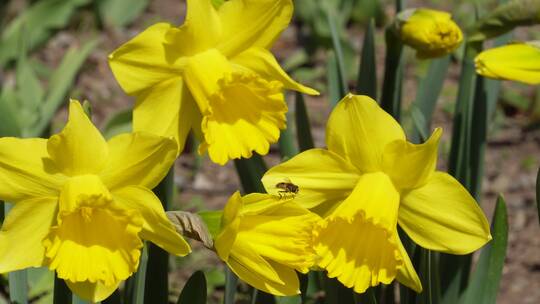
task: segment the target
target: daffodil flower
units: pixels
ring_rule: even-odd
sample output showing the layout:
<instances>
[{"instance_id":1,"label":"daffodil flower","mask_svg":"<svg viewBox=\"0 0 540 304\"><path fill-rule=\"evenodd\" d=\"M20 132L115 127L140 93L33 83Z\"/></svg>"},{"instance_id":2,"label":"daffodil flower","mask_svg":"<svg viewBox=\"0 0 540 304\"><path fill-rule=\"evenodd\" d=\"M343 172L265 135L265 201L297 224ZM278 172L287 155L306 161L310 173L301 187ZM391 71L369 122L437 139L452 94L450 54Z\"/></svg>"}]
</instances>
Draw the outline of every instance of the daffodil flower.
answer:
<instances>
[{"instance_id":1,"label":"daffodil flower","mask_svg":"<svg viewBox=\"0 0 540 304\"><path fill-rule=\"evenodd\" d=\"M316 215L294 203L291 198L279 197L267 194L254 193L241 197L237 191L230 198L223 212L221 219L221 229L215 238L215 248L218 255L230 268L239 277L247 283L260 290L276 295L293 295L299 293L299 282L295 270L306 274L314 263L314 253L312 247L312 231L315 224L320 218Z\"/></svg>"},{"instance_id":2,"label":"daffodil flower","mask_svg":"<svg viewBox=\"0 0 540 304\"><path fill-rule=\"evenodd\" d=\"M292 80L281 68L269 49L278 36L289 24L293 10L292 0L231 0L224 3L216 10L210 0L187 0L187 15L184 24L178 28L166 23L155 24L112 53L109 58L110 65L115 76L126 93L137 97L133 118L134 129L175 137L182 151L188 133L192 128L201 140L200 153L207 152L214 163L224 164L230 159L251 157L253 151L263 155L268 153L270 144L278 140L281 129L285 128L287 107L282 93L283 89L295 90L308 94L319 94L315 91Z\"/></svg>"},{"instance_id":3,"label":"daffodil flower","mask_svg":"<svg viewBox=\"0 0 540 304\"><path fill-rule=\"evenodd\" d=\"M540 84L540 41L534 41L525 43L515 43L486 50L480 53L475 59L475 64L477 73L485 77L496 79L511 80L517 81L533 85Z\"/></svg>"},{"instance_id":4,"label":"daffodil flower","mask_svg":"<svg viewBox=\"0 0 540 304\"><path fill-rule=\"evenodd\" d=\"M0 139L0 199L14 203L3 224L0 234L0 272L4 273L26 268L46 266L64 280L72 291L82 298L91 301L101 301L107 297L127 278L137 269L144 240L148 240L176 255L184 255L190 252L189 246L168 220L159 199L149 190L157 185L164 176L176 158L177 146L174 140L143 133L123 134L106 141L85 114L79 102L71 101L69 108L69 118L64 130L48 139L35 138L23 139L6 137Z\"/></svg>"},{"instance_id":5,"label":"daffodil flower","mask_svg":"<svg viewBox=\"0 0 540 304\"><path fill-rule=\"evenodd\" d=\"M488 223L481 209L464 187L450 175L436 170L437 148L442 129L437 129L425 143L416 145L406 141L404 132L398 123L378 106L376 102L367 96L348 95L336 106L328 121L326 139L328 149L311 149L268 171L262 179L267 191L274 194L278 192L276 185L286 179L298 186L299 190L295 197L296 202L324 216L324 220L315 227L314 248L318 257L318 266L327 270L329 277L336 277L342 283L360 293L381 283L388 284L395 279L418 292L422 290L421 283L397 233L398 224L414 242L427 249L455 254L466 254L478 249L491 239Z\"/></svg>"},{"instance_id":6,"label":"daffodil flower","mask_svg":"<svg viewBox=\"0 0 540 304\"><path fill-rule=\"evenodd\" d=\"M417 57L422 59L440 57L452 52L459 46L463 39L463 35L459 27L452 19L451 14L446 12L422 8L403 11L398 16L399 21L398 26L401 38L403 42L416 50Z\"/></svg>"}]
</instances>

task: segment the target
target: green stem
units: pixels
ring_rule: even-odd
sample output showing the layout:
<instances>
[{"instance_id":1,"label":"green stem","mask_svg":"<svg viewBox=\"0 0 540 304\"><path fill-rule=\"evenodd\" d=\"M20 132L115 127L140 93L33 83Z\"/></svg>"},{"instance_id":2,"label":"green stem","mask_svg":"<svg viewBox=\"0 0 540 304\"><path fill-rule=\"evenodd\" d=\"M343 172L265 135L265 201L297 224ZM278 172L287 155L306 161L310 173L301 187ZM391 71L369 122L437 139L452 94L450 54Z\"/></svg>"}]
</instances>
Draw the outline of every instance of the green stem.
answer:
<instances>
[{"instance_id":1,"label":"green stem","mask_svg":"<svg viewBox=\"0 0 540 304\"><path fill-rule=\"evenodd\" d=\"M54 284L53 304L71 304L72 302L72 295L71 291L68 287L63 279L58 278L55 273Z\"/></svg>"},{"instance_id":2,"label":"green stem","mask_svg":"<svg viewBox=\"0 0 540 304\"><path fill-rule=\"evenodd\" d=\"M152 243L148 243L148 259L146 271L145 292L144 303L168 304L168 280L169 254L164 250ZM175 189L174 180L174 165L162 181L154 190L154 192L161 202L165 210L167 210L172 206Z\"/></svg>"}]
</instances>

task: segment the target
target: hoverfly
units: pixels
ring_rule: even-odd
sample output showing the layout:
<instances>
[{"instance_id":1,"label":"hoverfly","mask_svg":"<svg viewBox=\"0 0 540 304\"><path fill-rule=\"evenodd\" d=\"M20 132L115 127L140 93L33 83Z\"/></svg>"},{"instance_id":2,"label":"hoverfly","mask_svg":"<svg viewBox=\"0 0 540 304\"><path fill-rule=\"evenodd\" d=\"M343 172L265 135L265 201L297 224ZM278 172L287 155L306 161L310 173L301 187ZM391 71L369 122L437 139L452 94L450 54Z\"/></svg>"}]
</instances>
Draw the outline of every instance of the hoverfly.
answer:
<instances>
[{"instance_id":1,"label":"hoverfly","mask_svg":"<svg viewBox=\"0 0 540 304\"><path fill-rule=\"evenodd\" d=\"M276 188L281 189L278 192L280 199L285 198L290 195L293 197L299 192L299 187L291 182L288 178L283 182L280 182L275 185Z\"/></svg>"}]
</instances>

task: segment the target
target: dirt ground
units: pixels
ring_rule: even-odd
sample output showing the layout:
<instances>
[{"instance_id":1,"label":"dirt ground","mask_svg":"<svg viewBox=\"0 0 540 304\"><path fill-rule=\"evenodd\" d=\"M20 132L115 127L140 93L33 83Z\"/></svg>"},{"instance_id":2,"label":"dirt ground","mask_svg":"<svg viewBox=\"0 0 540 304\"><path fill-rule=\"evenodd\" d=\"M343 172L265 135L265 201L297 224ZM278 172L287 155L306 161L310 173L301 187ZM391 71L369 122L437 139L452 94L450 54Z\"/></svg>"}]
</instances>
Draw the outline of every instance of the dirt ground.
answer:
<instances>
[{"instance_id":1,"label":"dirt ground","mask_svg":"<svg viewBox=\"0 0 540 304\"><path fill-rule=\"evenodd\" d=\"M502 193L508 205L509 223L509 247L502 280L498 303L540 303L540 228L535 202L535 191L536 171L540 164L540 131L523 132L526 114L519 114L506 117L490 135L486 158L486 174L483 197L481 204L490 219L498 195ZM164 20L177 24L181 23L185 8L183 2L178 0L155 0L135 24L124 31L108 30L98 34L102 40L101 45L91 56L79 77L73 93L74 97L91 100L95 118L102 126L111 113L133 106L133 99L126 96L118 86L107 64L107 55L122 43L153 23ZM223 167L212 163L205 157L199 169L194 166L194 155L189 153L181 156L177 164L176 181L181 190L177 207L185 210L216 209L224 205L229 196L240 187L232 162ZM455 63L451 68L450 76L435 114L433 126L442 126L445 131L442 144L442 155L446 155L450 144L451 117L446 109L453 107L456 85L455 72L458 68ZM58 62L67 46L80 43L86 35L65 31L56 35L38 56L52 66ZM324 147L324 126L330 110L324 94L319 97L306 99L317 147ZM187 267L180 267L172 276L174 288L181 288L186 277L198 267L208 269L219 263L211 254L203 250L191 259L197 263L180 262ZM279 58L283 58L297 47L293 27L285 32L274 49ZM416 82L411 76L405 85L405 104L413 99ZM266 158L269 163L277 163L279 159L275 150ZM80 18L92 18L83 14ZM60 115L60 119L65 117L65 113Z\"/></svg>"}]
</instances>

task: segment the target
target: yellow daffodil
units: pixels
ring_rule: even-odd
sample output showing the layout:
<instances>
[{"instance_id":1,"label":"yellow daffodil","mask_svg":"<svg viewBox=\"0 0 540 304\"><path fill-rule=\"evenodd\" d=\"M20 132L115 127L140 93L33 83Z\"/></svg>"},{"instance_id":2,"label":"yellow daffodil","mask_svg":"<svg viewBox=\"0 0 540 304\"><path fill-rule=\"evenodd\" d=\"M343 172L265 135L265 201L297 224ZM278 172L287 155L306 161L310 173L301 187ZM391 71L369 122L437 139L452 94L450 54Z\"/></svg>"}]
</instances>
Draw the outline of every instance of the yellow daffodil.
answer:
<instances>
[{"instance_id":1,"label":"yellow daffodil","mask_svg":"<svg viewBox=\"0 0 540 304\"><path fill-rule=\"evenodd\" d=\"M184 24L178 28L166 23L155 24L122 46L110 55L109 60L113 72L123 89L137 98L133 116L134 129L175 137L182 151L188 131L192 128L200 138L202 143L199 147L199 153L208 152L212 161L223 165L230 159L251 157L253 151L263 155L269 152L269 144L278 141L280 130L285 128L287 107L282 93L283 89L295 90L308 94L318 94L315 90L305 87L291 79L281 68L269 49L278 36L289 24L293 10L292 0L232 0L224 2L217 10L209 0L187 0L187 15Z\"/></svg>"},{"instance_id":2,"label":"yellow daffodil","mask_svg":"<svg viewBox=\"0 0 540 304\"><path fill-rule=\"evenodd\" d=\"M164 176L176 158L177 146L174 140L143 133L124 134L117 136L106 142L85 114L79 102L70 102L68 122L62 132L47 139L34 138L28 139L0 138L0 199L14 203L13 209L9 212L0 232L0 272L4 273L24 268L45 266L56 272L59 278L64 279L71 290L81 298L91 301L101 301L110 295L122 281L129 277L138 267L143 239L151 241L166 250L177 255L184 255L190 252L189 246L169 222L158 198L149 190L157 185Z\"/></svg>"},{"instance_id":3,"label":"yellow daffodil","mask_svg":"<svg viewBox=\"0 0 540 304\"><path fill-rule=\"evenodd\" d=\"M477 73L485 77L497 79L512 80L534 85L540 83L540 41L524 43L516 43L490 49L481 52L475 59L476 69Z\"/></svg>"},{"instance_id":4,"label":"yellow daffodil","mask_svg":"<svg viewBox=\"0 0 540 304\"><path fill-rule=\"evenodd\" d=\"M422 290L421 283L399 238L397 231L397 224L420 246L432 250L455 254L467 254L479 248L491 239L488 223L481 209L468 192L451 175L436 170L437 148L442 129L436 129L433 134L425 143L416 145L406 141L404 132L398 123L378 106L376 102L367 96L348 95L336 106L328 121L326 139L328 149L314 149L303 152L290 160L269 170L262 179L268 193L278 193L277 184L286 180L300 187L294 201L324 216L324 220L315 227L314 247L318 257L318 266L327 270L329 277L335 277L346 286L360 293L380 283L388 284L395 279L418 292Z\"/></svg>"},{"instance_id":5,"label":"yellow daffodil","mask_svg":"<svg viewBox=\"0 0 540 304\"><path fill-rule=\"evenodd\" d=\"M416 50L417 58L428 58L441 57L454 51L460 44L463 38L462 32L458 26L452 19L450 14L446 12L422 8L403 11L398 17L400 35L403 42Z\"/></svg>"},{"instance_id":6,"label":"yellow daffodil","mask_svg":"<svg viewBox=\"0 0 540 304\"><path fill-rule=\"evenodd\" d=\"M290 198L280 198L272 195L255 193L241 197L237 191L229 200L223 212L221 220L221 230L215 238L215 248L219 257L225 262L235 274L247 283L260 290L276 295L293 295L299 293L299 282L295 270L306 273L314 263L314 253L312 247L312 231L315 224L320 218L316 215L294 203Z\"/></svg>"}]
</instances>

